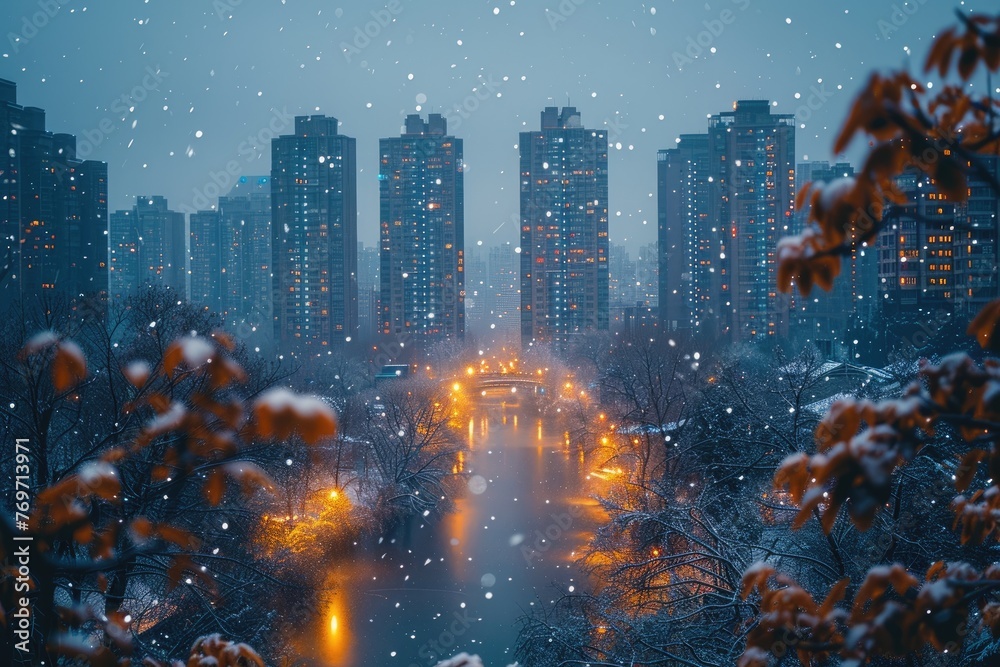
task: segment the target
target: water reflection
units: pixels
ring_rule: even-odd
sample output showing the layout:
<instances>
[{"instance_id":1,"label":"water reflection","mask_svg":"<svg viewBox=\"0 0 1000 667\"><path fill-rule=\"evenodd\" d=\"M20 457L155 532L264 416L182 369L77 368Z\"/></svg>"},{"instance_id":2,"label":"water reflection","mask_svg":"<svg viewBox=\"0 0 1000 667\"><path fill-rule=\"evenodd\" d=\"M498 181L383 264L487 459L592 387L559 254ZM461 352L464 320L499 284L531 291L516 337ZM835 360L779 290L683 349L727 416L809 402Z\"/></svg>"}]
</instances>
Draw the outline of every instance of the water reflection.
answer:
<instances>
[{"instance_id":1,"label":"water reflection","mask_svg":"<svg viewBox=\"0 0 1000 667\"><path fill-rule=\"evenodd\" d=\"M331 566L324 614L308 632L321 632L326 637L321 646L303 640L303 646L317 648L325 665L371 664L406 667L431 665L460 651L481 654L487 667L512 663L518 617L540 601L586 587L575 562L600 518L600 508L588 495L587 468L579 443L568 443L564 426L519 412L517 407L504 404L475 415L468 422L469 451L454 464L469 480L469 490L455 501L455 510L432 524L419 517L379 542L360 546L347 561Z\"/></svg>"},{"instance_id":2,"label":"water reflection","mask_svg":"<svg viewBox=\"0 0 1000 667\"><path fill-rule=\"evenodd\" d=\"M322 658L330 665L346 665L353 664L352 647L350 606L348 599L353 582L348 580L347 573L360 574L358 567L351 566L346 568L338 568L329 575L324 585L324 589L330 592L324 596L325 614L322 620L325 621L325 633L321 627L315 636L322 637Z\"/></svg>"}]
</instances>

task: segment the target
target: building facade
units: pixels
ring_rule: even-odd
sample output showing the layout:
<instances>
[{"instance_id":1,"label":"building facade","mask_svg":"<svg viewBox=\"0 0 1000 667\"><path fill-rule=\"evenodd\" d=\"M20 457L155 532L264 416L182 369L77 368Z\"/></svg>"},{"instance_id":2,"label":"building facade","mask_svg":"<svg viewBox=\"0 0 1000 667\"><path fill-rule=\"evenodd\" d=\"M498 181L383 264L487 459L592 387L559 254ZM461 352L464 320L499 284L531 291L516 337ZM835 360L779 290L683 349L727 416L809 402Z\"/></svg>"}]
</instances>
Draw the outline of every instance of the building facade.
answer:
<instances>
[{"instance_id":1,"label":"building facade","mask_svg":"<svg viewBox=\"0 0 1000 667\"><path fill-rule=\"evenodd\" d=\"M712 197L715 193L710 175L710 165L707 135L688 134L681 136L675 148L659 151L657 157L659 292L659 316L662 329L668 332L717 332L723 312L721 305L724 273L722 267L725 245L722 226L714 217Z\"/></svg>"},{"instance_id":2,"label":"building facade","mask_svg":"<svg viewBox=\"0 0 1000 667\"><path fill-rule=\"evenodd\" d=\"M659 313L665 330L685 330L738 341L788 334L790 298L777 292L776 244L781 237L792 232L795 198L794 115L771 113L771 103L765 100L742 100L735 103L733 110L710 116L706 135L683 135L675 148L658 152Z\"/></svg>"},{"instance_id":3,"label":"building facade","mask_svg":"<svg viewBox=\"0 0 1000 667\"><path fill-rule=\"evenodd\" d=\"M364 337L369 338L375 334L380 328L380 280L379 276L380 268L380 246L365 246L359 241L358 248L359 321L359 327Z\"/></svg>"},{"instance_id":4,"label":"building facade","mask_svg":"<svg viewBox=\"0 0 1000 667\"><path fill-rule=\"evenodd\" d=\"M735 103L733 111L716 114L709 119L710 178L718 185L718 196L712 199L718 209L715 218L722 229L724 242L723 281L724 330L732 340L740 341L763 337L788 335L790 299L777 291L776 245L779 239L792 232L792 219L795 209L795 119L793 114L771 114L771 102L764 100L742 100Z\"/></svg>"},{"instance_id":5,"label":"building facade","mask_svg":"<svg viewBox=\"0 0 1000 667\"><path fill-rule=\"evenodd\" d=\"M608 144L606 131L583 128L580 113L573 107L546 107L541 114L540 130L520 133L521 340L525 347L535 341L553 342L561 345L587 330L607 330L609 325Z\"/></svg>"},{"instance_id":6,"label":"building facade","mask_svg":"<svg viewBox=\"0 0 1000 667\"><path fill-rule=\"evenodd\" d=\"M882 312L888 316L911 314L929 321L939 321L946 317L971 318L988 302L1000 296L997 276L1000 199L984 174L967 163L968 197L967 202L955 202L937 190L932 179L921 172L911 170L897 178L897 187L907 195L907 204L888 207L884 217L885 222L877 237L878 267L878 302ZM985 155L979 160L989 178L996 180L1000 158Z\"/></svg>"},{"instance_id":7,"label":"building facade","mask_svg":"<svg viewBox=\"0 0 1000 667\"><path fill-rule=\"evenodd\" d=\"M815 288L807 298L795 294L791 336L801 342L814 344L825 356L852 359L856 329L871 322L877 306L877 255L874 240L871 244L861 243L847 256L843 257L841 271L830 292ZM798 164L796 180L798 189L809 183L821 186L843 178L854 178L854 167L848 163L814 162ZM799 233L807 222L810 214L810 206L796 212L794 233Z\"/></svg>"},{"instance_id":8,"label":"building facade","mask_svg":"<svg viewBox=\"0 0 1000 667\"><path fill-rule=\"evenodd\" d=\"M446 120L438 114L430 114L426 122L418 115L407 115L402 136L380 140L380 330L383 335L431 336L462 339L465 332L464 170L462 140L448 134Z\"/></svg>"},{"instance_id":9,"label":"building facade","mask_svg":"<svg viewBox=\"0 0 1000 667\"><path fill-rule=\"evenodd\" d=\"M50 296L60 296L72 301L91 295L106 294L108 287L108 171L105 162L78 159L76 137L69 134L52 133L45 129L45 110L17 105L15 83L0 79L0 127L3 131L3 155L0 159L0 248L4 255L0 270L0 295L5 304L17 299L44 304Z\"/></svg>"},{"instance_id":10,"label":"building facade","mask_svg":"<svg viewBox=\"0 0 1000 667\"><path fill-rule=\"evenodd\" d=\"M271 228L273 323L275 342L309 354L318 354L358 334L356 140L340 134L337 118L317 115L295 117L295 134L280 136L272 141L271 201L272 205Z\"/></svg>"},{"instance_id":11,"label":"building facade","mask_svg":"<svg viewBox=\"0 0 1000 667\"><path fill-rule=\"evenodd\" d=\"M190 297L192 302L220 315L228 328L244 337L258 335L265 340L272 332L271 219L270 176L241 176L226 197L220 197L217 210L193 212L189 219L190 275Z\"/></svg>"},{"instance_id":12,"label":"building facade","mask_svg":"<svg viewBox=\"0 0 1000 667\"><path fill-rule=\"evenodd\" d=\"M185 299L189 295L186 271L186 227L184 213L170 210L167 199L160 196L138 196L134 207L130 210L119 210L110 215L109 294L111 298L125 298L146 284L173 289Z\"/></svg>"},{"instance_id":13,"label":"building facade","mask_svg":"<svg viewBox=\"0 0 1000 667\"><path fill-rule=\"evenodd\" d=\"M520 335L520 261L514 245L509 242L489 249L488 274L485 297L486 308L488 312L489 332L494 340L516 340Z\"/></svg>"}]
</instances>

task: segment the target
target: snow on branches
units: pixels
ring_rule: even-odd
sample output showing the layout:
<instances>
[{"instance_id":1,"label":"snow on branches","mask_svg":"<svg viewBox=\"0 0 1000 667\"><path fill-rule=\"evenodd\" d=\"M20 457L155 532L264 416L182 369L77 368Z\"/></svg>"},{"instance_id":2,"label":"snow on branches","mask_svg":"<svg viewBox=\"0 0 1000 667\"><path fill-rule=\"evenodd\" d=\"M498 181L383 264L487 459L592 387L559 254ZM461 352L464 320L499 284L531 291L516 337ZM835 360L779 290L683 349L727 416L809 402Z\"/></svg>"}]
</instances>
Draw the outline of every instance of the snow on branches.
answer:
<instances>
[{"instance_id":1,"label":"snow on branches","mask_svg":"<svg viewBox=\"0 0 1000 667\"><path fill-rule=\"evenodd\" d=\"M858 96L835 143L834 153L841 154L858 135L865 136L872 147L855 179L839 179L826 184L806 184L798 193L796 205L801 209L810 206L810 222L802 234L783 239L778 246L778 289L789 293L794 285L806 296L815 284L829 291L840 268L841 257L874 240L882 225L886 204L905 205L908 200L895 181L906 169L916 169L931 178L937 191L950 200L963 203L968 197L966 172L972 167L1000 189L995 177L976 162L976 155L1000 153L1000 135L995 128L1000 104L988 93L975 99L963 84L946 85L931 97L924 85L904 71L886 75L874 73ZM924 67L925 71L937 70L944 78L954 61L962 82L967 82L980 65L995 72L1000 48L1000 17L958 14L965 30L962 34L952 27L936 38Z\"/></svg>"},{"instance_id":2,"label":"snow on branches","mask_svg":"<svg viewBox=\"0 0 1000 667\"><path fill-rule=\"evenodd\" d=\"M333 410L317 397L301 396L284 389L264 393L247 408L237 389L248 377L230 353L235 346L222 332L205 337L189 335L170 344L157 364L136 360L119 369L130 393L122 411L137 418L138 427L123 444L93 451L68 472L43 486L36 494L26 524L39 564L34 584L40 607L54 610L40 640L52 653L101 665L127 665L133 642L127 617L117 609L96 615L87 604L59 605L55 591L67 577L92 580L87 586L108 596L119 576L141 558L153 554L163 563L167 589L194 582L211 595L216 581L195 558L202 541L174 523L199 493L211 507L220 504L231 484L247 495L274 487L263 468L244 459L243 448L252 443L298 437L312 445L336 434L336 417ZM77 401L88 379L86 359L79 345L50 331L30 338L17 357L25 377L50 378L53 409L61 401ZM201 638L192 650L188 665L264 665L253 649L212 636ZM123 512L137 479L159 500L155 516ZM101 631L105 642L82 641L81 629ZM0 521L4 541L11 538L14 524Z\"/></svg>"},{"instance_id":3,"label":"snow on branches","mask_svg":"<svg viewBox=\"0 0 1000 667\"><path fill-rule=\"evenodd\" d=\"M969 197L967 175L972 169L1000 194L1000 182L980 161L980 155L1000 153L999 104L988 91L977 98L968 83L981 66L994 73L1000 66L1000 18L958 13L962 26L944 31L934 39L925 67L945 77L954 71L961 83L944 84L934 96L909 73L873 74L857 98L833 148L839 155L859 134L869 139L871 148L856 177L802 188L796 207L810 206L810 222L802 234L781 240L778 249L778 289L789 293L794 285L806 296L815 284L829 291L839 271L841 259L874 239L884 224L885 206L908 204L896 181L906 171L922 172L943 197L961 203ZM851 398L837 400L816 429L816 453L797 452L786 458L775 473L774 487L786 490L800 509L792 526L797 529L815 515L828 536L843 509L856 528L866 531L893 495L898 470L912 461L936 434L956 435L965 452L955 462L954 528L959 528L961 545L975 545L1000 536L1000 360L989 358L980 363L958 352L933 363L922 360L917 377L900 398L876 402ZM762 562L745 571L741 597L758 601L760 613L750 623L740 667L765 667L794 649L802 665L822 662L836 654L844 665L859 666L879 657L897 658L914 655L928 647L940 652L961 650L972 628L1000 639L1000 565L978 569L968 564L936 562L921 577L894 563L871 568L857 590L848 578L835 583L821 602L799 583ZM1000 300L987 305L967 328L986 351L1000 352Z\"/></svg>"}]
</instances>

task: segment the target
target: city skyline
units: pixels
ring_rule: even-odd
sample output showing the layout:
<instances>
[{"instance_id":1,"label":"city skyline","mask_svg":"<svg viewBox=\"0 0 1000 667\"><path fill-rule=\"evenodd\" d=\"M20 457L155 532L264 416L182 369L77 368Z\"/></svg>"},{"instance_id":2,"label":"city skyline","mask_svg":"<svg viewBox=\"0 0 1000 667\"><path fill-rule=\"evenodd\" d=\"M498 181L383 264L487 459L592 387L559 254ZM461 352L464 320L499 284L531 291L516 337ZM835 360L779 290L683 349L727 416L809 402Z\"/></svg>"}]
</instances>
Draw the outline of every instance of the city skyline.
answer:
<instances>
[{"instance_id":1,"label":"city skyline","mask_svg":"<svg viewBox=\"0 0 1000 667\"><path fill-rule=\"evenodd\" d=\"M55 292L77 301L107 290L112 299L124 298L145 282L170 287L244 336L285 345L312 341L323 348L361 338L427 333L460 339L465 335L467 286L472 330L498 341L508 335L512 296L524 305L517 314L524 346L536 340L566 343L570 334L609 329L619 334L657 326L737 341L765 335L816 345L823 354L844 354L854 346L851 330L906 307L975 310L994 294L997 282L986 274L996 256L997 203L981 173L971 173L969 204L953 207L929 180L913 181L909 171L898 182L920 209L892 207L878 240L853 252L834 294L777 298L773 263L780 238L802 229L809 215L794 208L794 191L812 180L815 187L855 174L850 162L793 161L796 132L790 114L775 114L769 100L738 100L733 111L708 114L708 133L681 136L676 148L658 151L656 167L659 244L642 245L633 263L626 245L607 242L608 165L605 132L585 128L576 107L545 107L538 130L521 134L521 245L489 244L489 255L503 248L519 259L519 275L500 292L478 242L464 244L464 141L449 134L446 117L410 115L401 136L382 140L382 244L374 249L357 240L356 139L341 134L339 119L320 115L295 117L295 132L272 141L273 168L270 176L240 176L219 195L220 207L183 214L160 195L137 195L131 208L107 213L106 163L76 160L76 136L46 129L44 109L16 104L16 84L2 80L11 132L7 225L18 219L20 239L8 299ZM86 221L106 223L108 245L92 251L100 227ZM361 275L359 259L372 250L381 257ZM107 272L94 272L88 263L106 252Z\"/></svg>"},{"instance_id":2,"label":"city skyline","mask_svg":"<svg viewBox=\"0 0 1000 667\"><path fill-rule=\"evenodd\" d=\"M6 0L0 51L0 413L9 488L0 524L4 665L277 665L431 667L946 665L1000 665L1000 275L1000 9L996 0L825 2L794 0L360 0L345 4L320 0Z\"/></svg>"},{"instance_id":3,"label":"city skyline","mask_svg":"<svg viewBox=\"0 0 1000 667\"><path fill-rule=\"evenodd\" d=\"M104 7L61 6L39 29L32 22L38 3L18 1L5 8L13 28L0 53L0 77L18 81L24 102L50 109L50 125L79 136L87 158L109 162L111 210L125 208L155 182L178 210L199 210L226 191L215 182L247 174L268 173L267 135L288 132L294 115L323 112L340 118L358 139L359 239L369 245L377 242L377 140L402 124L407 113L436 111L449 116L455 136L465 139L470 220L467 238L491 245L516 240L516 133L531 128L539 107L570 102L615 140L610 151L611 240L634 250L656 238L655 179L647 166L681 134L702 131L706 110L727 108L735 99L774 99L776 113L794 113L801 122L795 161L840 159L830 154L831 136L874 61L922 63L928 30L950 20L952 8L916 2L914 13L898 11L898 2L868 3L848 11L832 7L802 8L791 2L763 6L744 0L701 6L620 5L597 0L553 6L455 3L430 22L401 1L324 10L319 4L250 6L239 2L206 3L203 12L176 18L163 5L143 5L144 16L124 16ZM788 47L771 49L760 35L773 34ZM112 45L98 38L105 27L122 37ZM555 61L571 61L577 76L567 77ZM507 56L502 64L485 57L500 50ZM273 44L263 57L257 43ZM964 3L971 11L983 2ZM179 40L189 48L180 56Z\"/></svg>"}]
</instances>

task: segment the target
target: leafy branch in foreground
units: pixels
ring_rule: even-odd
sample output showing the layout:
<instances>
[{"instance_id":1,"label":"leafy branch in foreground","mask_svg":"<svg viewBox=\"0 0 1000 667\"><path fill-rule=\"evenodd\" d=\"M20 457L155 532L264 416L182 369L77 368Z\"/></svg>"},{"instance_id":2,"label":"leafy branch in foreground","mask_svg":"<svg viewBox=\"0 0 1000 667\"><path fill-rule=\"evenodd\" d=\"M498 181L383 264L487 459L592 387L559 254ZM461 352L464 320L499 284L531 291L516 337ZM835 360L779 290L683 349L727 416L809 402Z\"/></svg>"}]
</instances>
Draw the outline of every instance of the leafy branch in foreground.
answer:
<instances>
[{"instance_id":1,"label":"leafy branch in foreground","mask_svg":"<svg viewBox=\"0 0 1000 667\"><path fill-rule=\"evenodd\" d=\"M28 516L26 525L6 516L0 521L0 556L7 557L26 544L31 576L30 598L35 622L23 645L54 664L61 658L82 659L93 665L127 665L133 649L131 618L121 604L128 573L154 560L164 567L165 592L191 585L210 596L215 587L211 570L197 558L201 540L177 523L197 505L218 506L231 485L250 495L273 486L264 470L244 457L243 452L251 444L297 437L313 445L335 436L337 425L335 412L320 399L273 388L249 402L240 396L237 388L248 379L231 355L234 345L228 336L219 332L209 337L187 336L171 342L155 367L138 360L121 369L132 390L124 413L142 415L142 428L127 443L100 451L73 472L40 487L33 495L23 488L16 498ZM31 337L18 356L24 374L47 379L55 400L71 403L80 400L79 391L89 381L87 363L79 345L50 331ZM246 645L229 643L214 635L200 639L191 650L191 664L264 665L260 657ZM136 475L144 478L142 488L157 499L155 517L130 513L127 493ZM8 579L0 601L0 618L10 618L13 604ZM16 462L30 472L31 457L20 452ZM96 592L100 605L93 595L82 597L74 593L82 589ZM145 664L162 665L148 658Z\"/></svg>"},{"instance_id":2,"label":"leafy branch in foreground","mask_svg":"<svg viewBox=\"0 0 1000 667\"><path fill-rule=\"evenodd\" d=\"M857 177L802 189L797 206L810 205L810 223L802 234L784 239L779 246L779 288L788 292L795 286L806 295L815 284L829 290L840 269L841 257L875 238L886 222L886 208L908 204L895 179L913 169L928 175L934 188L946 198L961 203L968 199L968 172L978 173L1000 195L1000 185L984 156L1000 154L1000 133L997 129L998 104L989 92L978 97L967 91L973 75L983 69L995 73L1000 66L1000 17L960 14L961 28L947 29L934 40L924 69L945 77L954 71L959 79L931 97L925 87L905 72L873 76L859 96L834 146L841 153L855 136L865 135L872 146ZM936 363L922 362L917 377L900 398L876 402L849 398L836 401L816 430L816 453L798 452L785 459L774 477L775 489L786 489L800 509L792 527L800 528L816 515L828 535L843 510L856 527L866 531L892 495L894 481L936 438L957 436L962 452L955 464L954 528L961 529L960 542L968 549L1000 535L1000 360L989 358L979 364L966 354L954 353ZM975 631L1000 639L1000 566L975 567L967 563L937 561L919 576L898 563L871 567L860 586L846 578L833 585L822 600L766 563L757 563L744 573L741 596L756 601L760 611L750 624L740 667L764 667L793 649L804 666L839 656L845 665L863 665L876 658L909 659L927 649L954 654L961 651ZM967 329L987 352L1000 352L1000 300L982 309Z\"/></svg>"}]
</instances>

